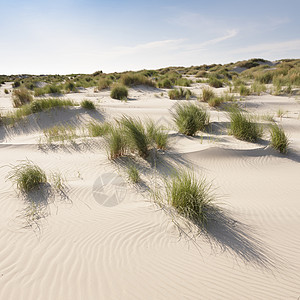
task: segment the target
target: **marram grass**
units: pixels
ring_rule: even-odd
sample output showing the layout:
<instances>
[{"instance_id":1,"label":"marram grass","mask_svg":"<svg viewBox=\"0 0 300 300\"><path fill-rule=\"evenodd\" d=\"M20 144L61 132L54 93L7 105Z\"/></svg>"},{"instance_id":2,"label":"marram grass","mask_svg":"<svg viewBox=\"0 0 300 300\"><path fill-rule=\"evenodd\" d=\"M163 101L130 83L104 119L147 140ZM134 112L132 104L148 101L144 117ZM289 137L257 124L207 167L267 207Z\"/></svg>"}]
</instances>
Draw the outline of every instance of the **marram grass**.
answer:
<instances>
[{"instance_id":1,"label":"marram grass","mask_svg":"<svg viewBox=\"0 0 300 300\"><path fill-rule=\"evenodd\" d=\"M31 191L37 188L42 184L47 183L47 178L45 172L37 165L32 162L27 160L23 162L16 166L13 166L12 169L8 175L7 178L11 180L16 185L18 190L26 193Z\"/></svg>"}]
</instances>

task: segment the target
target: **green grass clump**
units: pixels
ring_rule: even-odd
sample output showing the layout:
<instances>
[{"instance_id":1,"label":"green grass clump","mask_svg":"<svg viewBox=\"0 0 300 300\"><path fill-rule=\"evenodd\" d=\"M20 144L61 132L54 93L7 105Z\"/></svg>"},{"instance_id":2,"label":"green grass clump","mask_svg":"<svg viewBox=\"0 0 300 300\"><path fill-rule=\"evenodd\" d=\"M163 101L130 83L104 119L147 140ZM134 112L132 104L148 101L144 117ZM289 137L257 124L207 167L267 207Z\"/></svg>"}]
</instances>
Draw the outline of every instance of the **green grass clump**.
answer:
<instances>
[{"instance_id":1,"label":"green grass clump","mask_svg":"<svg viewBox=\"0 0 300 300\"><path fill-rule=\"evenodd\" d=\"M197 132L204 129L207 124L208 126L209 120L209 116L206 111L205 111L198 106L194 104L186 103L187 104L177 105L176 108L175 112L173 113L173 117L176 125L177 125L179 132L186 135L191 136L195 135Z\"/></svg>"},{"instance_id":2,"label":"green grass clump","mask_svg":"<svg viewBox=\"0 0 300 300\"><path fill-rule=\"evenodd\" d=\"M29 90L24 87L21 87L17 89L14 89L12 94L13 104L16 108L20 107L25 104L30 103L33 99L33 98Z\"/></svg>"},{"instance_id":3,"label":"green grass clump","mask_svg":"<svg viewBox=\"0 0 300 300\"><path fill-rule=\"evenodd\" d=\"M110 94L111 98L121 100L126 100L128 96L128 89L123 85L118 84L114 86L113 86Z\"/></svg>"},{"instance_id":4,"label":"green grass clump","mask_svg":"<svg viewBox=\"0 0 300 300\"><path fill-rule=\"evenodd\" d=\"M136 184L137 183L140 181L140 178L138 169L133 165L131 165L127 170L128 177L129 181Z\"/></svg>"},{"instance_id":5,"label":"green grass clump","mask_svg":"<svg viewBox=\"0 0 300 300\"><path fill-rule=\"evenodd\" d=\"M192 82L192 81L186 78L180 78L176 80L175 85L179 86L190 87Z\"/></svg>"},{"instance_id":6,"label":"green grass clump","mask_svg":"<svg viewBox=\"0 0 300 300\"><path fill-rule=\"evenodd\" d=\"M192 94L190 90L188 89L178 88L180 89L173 89L168 92L169 98L173 100L175 100L186 99L186 100L190 99L190 98Z\"/></svg>"},{"instance_id":7,"label":"green grass clump","mask_svg":"<svg viewBox=\"0 0 300 300\"><path fill-rule=\"evenodd\" d=\"M21 192L25 192L26 193L31 191L37 188L42 184L47 183L47 178L45 173L41 168L30 161L25 161L20 164L16 166L13 166L11 171L8 175L7 178L13 181L13 182Z\"/></svg>"},{"instance_id":8,"label":"green grass clump","mask_svg":"<svg viewBox=\"0 0 300 300\"><path fill-rule=\"evenodd\" d=\"M122 131L119 127L112 127L109 131L109 133L106 137L106 144L108 155L110 159L115 159L126 154L126 141L124 137L124 135Z\"/></svg>"},{"instance_id":9,"label":"green grass clump","mask_svg":"<svg viewBox=\"0 0 300 300\"><path fill-rule=\"evenodd\" d=\"M202 89L202 98L201 98L204 102L208 102L211 99L215 97L215 94L211 88L206 88L206 87Z\"/></svg>"},{"instance_id":10,"label":"green grass clump","mask_svg":"<svg viewBox=\"0 0 300 300\"><path fill-rule=\"evenodd\" d=\"M251 92L249 88L248 89L245 85L241 85L240 84L239 89L240 96L247 96L251 94Z\"/></svg>"},{"instance_id":11,"label":"green grass clump","mask_svg":"<svg viewBox=\"0 0 300 300\"><path fill-rule=\"evenodd\" d=\"M171 89L173 85L170 79L166 78L162 79L157 82L157 87L160 88L164 88Z\"/></svg>"},{"instance_id":12,"label":"green grass clump","mask_svg":"<svg viewBox=\"0 0 300 300\"><path fill-rule=\"evenodd\" d=\"M75 128L72 126L57 125L50 128L46 129L43 130L43 131L45 138L48 144L50 144L53 142L60 142L64 143L65 141L69 141L71 142L77 137Z\"/></svg>"},{"instance_id":13,"label":"green grass clump","mask_svg":"<svg viewBox=\"0 0 300 300\"><path fill-rule=\"evenodd\" d=\"M208 102L209 106L214 107L220 106L224 101L225 100L221 97L214 97L210 99L209 100Z\"/></svg>"},{"instance_id":14,"label":"green grass clump","mask_svg":"<svg viewBox=\"0 0 300 300\"><path fill-rule=\"evenodd\" d=\"M286 154L288 150L289 142L289 140L283 129L281 128L276 124L272 125L271 125L270 131L271 137L271 143L270 143L273 148L277 150L281 153Z\"/></svg>"},{"instance_id":15,"label":"green grass clump","mask_svg":"<svg viewBox=\"0 0 300 300\"><path fill-rule=\"evenodd\" d=\"M77 92L77 88L75 83L72 81L68 81L65 85L65 90L68 92Z\"/></svg>"},{"instance_id":16,"label":"green grass clump","mask_svg":"<svg viewBox=\"0 0 300 300\"><path fill-rule=\"evenodd\" d=\"M171 178L171 180L166 182L166 188L168 203L173 207L174 207L179 214L196 224L202 226L206 226L207 222L209 210L213 207L212 203L214 199L210 191L212 186L208 184L205 179L197 179L195 175L192 172L181 170Z\"/></svg>"},{"instance_id":17,"label":"green grass clump","mask_svg":"<svg viewBox=\"0 0 300 300\"><path fill-rule=\"evenodd\" d=\"M222 87L223 85L222 81L217 78L213 76L209 78L208 83L211 87L218 88Z\"/></svg>"},{"instance_id":18,"label":"green grass clump","mask_svg":"<svg viewBox=\"0 0 300 300\"><path fill-rule=\"evenodd\" d=\"M6 94L10 94L9 93L8 89L4 89L4 93Z\"/></svg>"},{"instance_id":19,"label":"green grass clump","mask_svg":"<svg viewBox=\"0 0 300 300\"><path fill-rule=\"evenodd\" d=\"M93 137L102 136L103 136L109 133L109 131L111 128L111 124L104 122L106 123L91 122L88 126L89 135Z\"/></svg>"},{"instance_id":20,"label":"green grass clump","mask_svg":"<svg viewBox=\"0 0 300 300\"><path fill-rule=\"evenodd\" d=\"M81 107L82 107L89 110L95 110L96 108L93 102L89 100L85 100L87 99L84 100L80 103Z\"/></svg>"},{"instance_id":21,"label":"green grass clump","mask_svg":"<svg viewBox=\"0 0 300 300\"><path fill-rule=\"evenodd\" d=\"M157 149L166 150L166 149L168 145L168 134L164 129L162 126L159 126L154 123L153 120L148 120L148 123L147 121L146 126L147 136L150 142L150 144L154 145Z\"/></svg>"},{"instance_id":22,"label":"green grass clump","mask_svg":"<svg viewBox=\"0 0 300 300\"><path fill-rule=\"evenodd\" d=\"M98 82L97 88L98 90L99 91L109 88L112 83L112 80L110 78L102 77L101 77Z\"/></svg>"},{"instance_id":23,"label":"green grass clump","mask_svg":"<svg viewBox=\"0 0 300 300\"><path fill-rule=\"evenodd\" d=\"M155 85L155 84L152 80L145 76L141 74L131 73L132 72L124 74L120 77L120 81L123 85L128 86L146 85L147 86L154 87Z\"/></svg>"},{"instance_id":24,"label":"green grass clump","mask_svg":"<svg viewBox=\"0 0 300 300\"><path fill-rule=\"evenodd\" d=\"M233 135L238 139L245 141L252 142L256 142L262 135L262 127L252 121L250 116L248 116L242 113L237 109L233 109L230 113L230 133Z\"/></svg>"},{"instance_id":25,"label":"green grass clump","mask_svg":"<svg viewBox=\"0 0 300 300\"><path fill-rule=\"evenodd\" d=\"M141 121L137 119L134 119L129 117L123 116L121 120L120 121L120 125L122 126L125 136L126 141L131 151L137 151L140 156L144 158L148 157L149 151L149 140L146 133L145 129Z\"/></svg>"}]
</instances>

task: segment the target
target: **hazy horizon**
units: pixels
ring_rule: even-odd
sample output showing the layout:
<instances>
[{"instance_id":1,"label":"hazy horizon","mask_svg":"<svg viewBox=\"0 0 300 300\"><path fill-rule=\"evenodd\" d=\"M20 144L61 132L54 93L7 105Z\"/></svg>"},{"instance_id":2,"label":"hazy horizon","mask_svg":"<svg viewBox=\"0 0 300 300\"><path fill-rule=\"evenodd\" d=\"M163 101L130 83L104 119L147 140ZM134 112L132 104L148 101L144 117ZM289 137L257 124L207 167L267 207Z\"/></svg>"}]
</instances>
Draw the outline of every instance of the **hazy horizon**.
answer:
<instances>
[{"instance_id":1,"label":"hazy horizon","mask_svg":"<svg viewBox=\"0 0 300 300\"><path fill-rule=\"evenodd\" d=\"M288 58L300 58L300 39L299 35L300 21L297 15L300 8L300 2L295 0L281 1L254 1L246 4L239 1L190 1L186 4L179 1L155 1L150 2L132 1L58 0L42 2L35 0L9 2L0 0L2 15L0 20L3 36L0 42L0 74L51 74L92 73L101 69L105 73L147 69L156 69L171 66L187 66L218 63L223 64L253 58L263 58L271 61Z\"/></svg>"}]
</instances>

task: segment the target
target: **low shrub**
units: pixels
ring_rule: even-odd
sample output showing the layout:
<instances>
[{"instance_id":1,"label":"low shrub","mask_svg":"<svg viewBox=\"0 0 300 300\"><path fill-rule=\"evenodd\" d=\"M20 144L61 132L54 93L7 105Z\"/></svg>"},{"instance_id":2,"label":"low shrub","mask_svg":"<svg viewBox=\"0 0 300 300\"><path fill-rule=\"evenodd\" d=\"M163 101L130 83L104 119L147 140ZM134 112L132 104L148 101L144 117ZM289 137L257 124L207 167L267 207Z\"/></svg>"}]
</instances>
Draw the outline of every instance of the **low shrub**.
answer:
<instances>
[{"instance_id":1,"label":"low shrub","mask_svg":"<svg viewBox=\"0 0 300 300\"><path fill-rule=\"evenodd\" d=\"M128 89L123 85L118 84L118 85L113 86L110 94L111 98L121 100L126 100L128 96Z\"/></svg>"},{"instance_id":2,"label":"low shrub","mask_svg":"<svg viewBox=\"0 0 300 300\"><path fill-rule=\"evenodd\" d=\"M277 150L281 153L286 154L288 150L289 142L289 140L283 129L278 126L277 124L273 124L270 129L271 141L270 143L273 148Z\"/></svg>"},{"instance_id":3,"label":"low shrub","mask_svg":"<svg viewBox=\"0 0 300 300\"><path fill-rule=\"evenodd\" d=\"M177 105L174 114L173 112L173 117L176 125L177 125L179 132L186 135L191 136L195 135L198 131L202 130L208 125L209 121L209 116L206 111L205 111L198 106L194 104L186 103L187 104Z\"/></svg>"},{"instance_id":4,"label":"low shrub","mask_svg":"<svg viewBox=\"0 0 300 300\"><path fill-rule=\"evenodd\" d=\"M4 93L6 94L10 94L9 93L8 89L4 89Z\"/></svg>"}]
</instances>

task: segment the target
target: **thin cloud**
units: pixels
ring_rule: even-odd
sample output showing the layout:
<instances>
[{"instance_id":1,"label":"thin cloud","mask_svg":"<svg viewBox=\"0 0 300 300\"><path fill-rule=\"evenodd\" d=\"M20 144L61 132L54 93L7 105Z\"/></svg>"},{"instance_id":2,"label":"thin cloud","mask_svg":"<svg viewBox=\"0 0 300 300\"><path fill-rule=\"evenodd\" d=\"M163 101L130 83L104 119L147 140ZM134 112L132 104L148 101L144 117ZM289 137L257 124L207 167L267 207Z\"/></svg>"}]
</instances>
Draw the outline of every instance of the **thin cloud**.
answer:
<instances>
[{"instance_id":1,"label":"thin cloud","mask_svg":"<svg viewBox=\"0 0 300 300\"><path fill-rule=\"evenodd\" d=\"M283 42L267 43L260 44L256 45L251 45L249 46L236 49L231 52L233 54L243 54L247 53L249 54L260 53L260 54L268 52L269 53L282 53L286 51L300 50L300 39L295 39L297 40L292 40Z\"/></svg>"}]
</instances>

